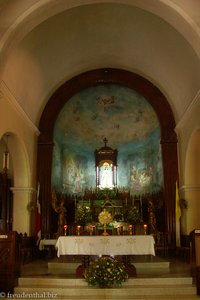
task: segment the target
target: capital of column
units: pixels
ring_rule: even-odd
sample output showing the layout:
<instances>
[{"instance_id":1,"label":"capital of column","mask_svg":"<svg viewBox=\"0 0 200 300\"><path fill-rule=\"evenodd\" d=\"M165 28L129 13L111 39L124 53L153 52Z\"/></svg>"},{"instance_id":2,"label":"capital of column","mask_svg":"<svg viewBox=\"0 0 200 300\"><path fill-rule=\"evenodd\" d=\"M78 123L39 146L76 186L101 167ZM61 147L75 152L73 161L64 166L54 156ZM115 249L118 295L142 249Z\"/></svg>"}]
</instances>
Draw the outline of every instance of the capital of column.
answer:
<instances>
[{"instance_id":1,"label":"capital of column","mask_svg":"<svg viewBox=\"0 0 200 300\"><path fill-rule=\"evenodd\" d=\"M187 185L183 185L178 189L182 192L193 191L200 191L200 185L199 184L193 185L189 184Z\"/></svg>"},{"instance_id":2,"label":"capital of column","mask_svg":"<svg viewBox=\"0 0 200 300\"><path fill-rule=\"evenodd\" d=\"M10 190L14 193L12 194L21 193L26 193L31 194L36 193L36 189L35 189L31 187L11 187Z\"/></svg>"}]
</instances>

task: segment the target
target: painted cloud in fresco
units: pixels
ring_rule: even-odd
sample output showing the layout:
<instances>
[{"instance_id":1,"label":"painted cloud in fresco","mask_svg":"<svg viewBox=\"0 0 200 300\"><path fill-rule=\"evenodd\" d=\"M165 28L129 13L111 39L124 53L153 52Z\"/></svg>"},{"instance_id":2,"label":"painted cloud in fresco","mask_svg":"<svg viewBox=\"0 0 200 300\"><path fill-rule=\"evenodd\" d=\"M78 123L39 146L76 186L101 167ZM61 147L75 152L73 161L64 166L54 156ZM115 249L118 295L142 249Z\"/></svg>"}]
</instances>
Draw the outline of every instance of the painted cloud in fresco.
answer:
<instances>
[{"instance_id":1,"label":"painted cloud in fresco","mask_svg":"<svg viewBox=\"0 0 200 300\"><path fill-rule=\"evenodd\" d=\"M117 85L105 84L88 88L75 95L66 103L57 120L54 131L54 138L55 142L53 162L52 183L57 189L64 190L71 193L78 193L83 192L86 187L95 187L95 175L94 150L103 146L103 138L108 138L108 146L118 149L118 185L129 187L133 193L144 192L160 188L162 185L162 166L160 148L160 132L159 123L155 112L146 99L131 89Z\"/></svg>"}]
</instances>

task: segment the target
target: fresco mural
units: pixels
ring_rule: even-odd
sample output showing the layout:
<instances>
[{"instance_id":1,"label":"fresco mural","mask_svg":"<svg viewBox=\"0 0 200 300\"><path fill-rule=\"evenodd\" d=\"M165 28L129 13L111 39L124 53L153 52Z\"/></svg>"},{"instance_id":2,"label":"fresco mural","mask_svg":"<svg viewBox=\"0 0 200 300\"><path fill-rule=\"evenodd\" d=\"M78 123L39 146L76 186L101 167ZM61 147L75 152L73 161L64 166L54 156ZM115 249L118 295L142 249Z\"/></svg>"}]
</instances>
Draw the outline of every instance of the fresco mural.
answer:
<instances>
[{"instance_id":1,"label":"fresco mural","mask_svg":"<svg viewBox=\"0 0 200 300\"><path fill-rule=\"evenodd\" d=\"M162 161L160 145L160 126L155 112L151 106L145 98L133 90L126 87L113 84L101 84L83 90L75 95L66 103L58 117L54 130L54 145L52 172L52 186L58 191L71 194L80 194L84 193L85 189L95 188L96 186L94 151L100 148L104 145L103 140L106 137L108 141L108 146L118 150L117 182L118 188L122 187L130 190L132 194L138 194L157 191L163 187L163 176Z\"/></svg>"}]
</instances>

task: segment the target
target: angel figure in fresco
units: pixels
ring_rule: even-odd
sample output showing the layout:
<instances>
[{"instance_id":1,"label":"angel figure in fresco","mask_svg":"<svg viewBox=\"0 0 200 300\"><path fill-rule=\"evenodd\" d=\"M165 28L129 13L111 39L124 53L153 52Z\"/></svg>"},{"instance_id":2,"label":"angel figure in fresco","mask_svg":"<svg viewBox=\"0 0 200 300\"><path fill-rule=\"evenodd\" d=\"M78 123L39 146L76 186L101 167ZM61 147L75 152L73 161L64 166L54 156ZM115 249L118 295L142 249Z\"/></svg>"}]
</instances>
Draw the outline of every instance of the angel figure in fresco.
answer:
<instances>
[{"instance_id":1,"label":"angel figure in fresco","mask_svg":"<svg viewBox=\"0 0 200 300\"><path fill-rule=\"evenodd\" d=\"M58 201L56 193L54 188L54 190L52 192L52 206L55 212L58 213L58 224L57 231L56 235L59 236L63 234L63 230L64 226L66 223L66 215L65 200L63 194L61 194L60 201Z\"/></svg>"},{"instance_id":2,"label":"angel figure in fresco","mask_svg":"<svg viewBox=\"0 0 200 300\"><path fill-rule=\"evenodd\" d=\"M133 166L130 179L131 179L131 185L135 191L140 190L141 186L140 180L139 177L139 173L138 175L139 171L135 168L137 167Z\"/></svg>"},{"instance_id":3,"label":"angel figure in fresco","mask_svg":"<svg viewBox=\"0 0 200 300\"><path fill-rule=\"evenodd\" d=\"M74 183L74 192L76 193L78 193L82 192L83 189L84 177L83 173L80 167L78 167L76 173Z\"/></svg>"}]
</instances>

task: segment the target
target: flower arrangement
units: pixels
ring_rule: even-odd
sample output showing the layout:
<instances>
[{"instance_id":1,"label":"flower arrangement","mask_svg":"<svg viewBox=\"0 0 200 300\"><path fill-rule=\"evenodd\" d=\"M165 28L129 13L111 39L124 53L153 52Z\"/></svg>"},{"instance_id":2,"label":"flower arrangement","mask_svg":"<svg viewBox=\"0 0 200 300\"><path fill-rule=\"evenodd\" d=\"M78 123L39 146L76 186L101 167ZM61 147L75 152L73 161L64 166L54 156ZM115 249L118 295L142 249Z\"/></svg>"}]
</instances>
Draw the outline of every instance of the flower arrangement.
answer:
<instances>
[{"instance_id":1,"label":"flower arrangement","mask_svg":"<svg viewBox=\"0 0 200 300\"><path fill-rule=\"evenodd\" d=\"M103 287L119 286L128 279L128 274L124 265L120 262L110 257L106 256L100 258L89 265L85 271L84 276L89 285Z\"/></svg>"},{"instance_id":2,"label":"flower arrangement","mask_svg":"<svg viewBox=\"0 0 200 300\"><path fill-rule=\"evenodd\" d=\"M129 210L124 214L124 217L125 221L131 224L135 224L140 221L141 217L139 211L136 207L137 206L131 206Z\"/></svg>"},{"instance_id":3,"label":"flower arrangement","mask_svg":"<svg viewBox=\"0 0 200 300\"><path fill-rule=\"evenodd\" d=\"M100 211L98 218L100 223L104 225L106 225L108 224L112 221L112 217L110 213L104 209L101 213Z\"/></svg>"},{"instance_id":4,"label":"flower arrangement","mask_svg":"<svg viewBox=\"0 0 200 300\"><path fill-rule=\"evenodd\" d=\"M117 192L114 190L110 190L109 188L105 188L103 189L99 189L96 191L95 198L100 200L111 199L116 199L117 197Z\"/></svg>"},{"instance_id":5,"label":"flower arrangement","mask_svg":"<svg viewBox=\"0 0 200 300\"><path fill-rule=\"evenodd\" d=\"M79 206L76 211L75 220L76 224L85 226L84 225L91 221L91 213L90 208L83 206Z\"/></svg>"}]
</instances>

